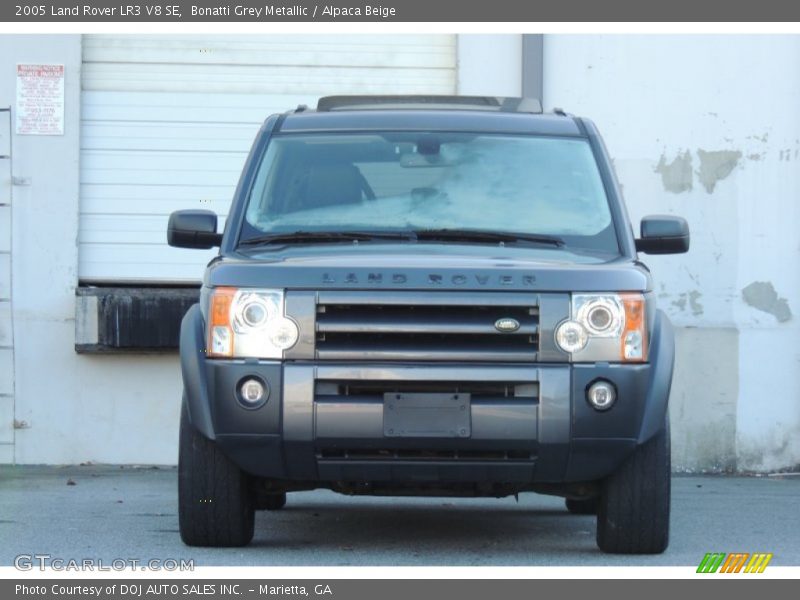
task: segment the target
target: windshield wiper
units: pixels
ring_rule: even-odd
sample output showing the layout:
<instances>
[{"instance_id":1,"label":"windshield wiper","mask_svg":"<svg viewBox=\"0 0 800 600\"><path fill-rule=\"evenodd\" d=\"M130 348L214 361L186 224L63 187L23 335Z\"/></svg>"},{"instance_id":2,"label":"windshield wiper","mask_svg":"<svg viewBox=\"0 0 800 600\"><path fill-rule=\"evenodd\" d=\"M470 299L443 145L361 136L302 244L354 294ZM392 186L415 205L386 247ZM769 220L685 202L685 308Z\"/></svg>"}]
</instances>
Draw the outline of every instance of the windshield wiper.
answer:
<instances>
[{"instance_id":1,"label":"windshield wiper","mask_svg":"<svg viewBox=\"0 0 800 600\"><path fill-rule=\"evenodd\" d=\"M386 240L416 239L416 234L412 231L296 231L294 232L278 233L263 235L241 240L238 246L249 246L267 244L275 244L329 242Z\"/></svg>"},{"instance_id":2,"label":"windshield wiper","mask_svg":"<svg viewBox=\"0 0 800 600\"><path fill-rule=\"evenodd\" d=\"M560 247L565 245L564 240L556 236L541 234L487 231L483 230L455 229L444 228L440 229L417 230L416 233L419 240L443 240L485 242L517 242L521 241Z\"/></svg>"}]
</instances>

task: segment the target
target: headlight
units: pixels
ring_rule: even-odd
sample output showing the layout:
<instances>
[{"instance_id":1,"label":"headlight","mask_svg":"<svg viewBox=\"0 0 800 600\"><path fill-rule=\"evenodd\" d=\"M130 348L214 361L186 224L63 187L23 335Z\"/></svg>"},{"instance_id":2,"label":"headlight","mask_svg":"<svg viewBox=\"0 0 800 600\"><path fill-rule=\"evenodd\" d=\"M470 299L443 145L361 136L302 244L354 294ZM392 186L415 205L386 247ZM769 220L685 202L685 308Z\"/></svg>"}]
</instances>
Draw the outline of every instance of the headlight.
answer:
<instances>
[{"instance_id":1,"label":"headlight","mask_svg":"<svg viewBox=\"0 0 800 600\"><path fill-rule=\"evenodd\" d=\"M283 290L257 289L241 289L222 287L214 289L210 295L208 342L208 357L235 357L282 358L284 351L292 347L297 341L299 333L297 325L285 315Z\"/></svg>"},{"instance_id":2,"label":"headlight","mask_svg":"<svg viewBox=\"0 0 800 600\"><path fill-rule=\"evenodd\" d=\"M572 361L589 362L601 361L616 362L644 362L647 358L647 345L644 295L636 293L623 294L576 294L572 296L571 311L571 319L563 322L556 328L555 336L557 345L563 350L571 355Z\"/></svg>"},{"instance_id":3,"label":"headlight","mask_svg":"<svg viewBox=\"0 0 800 600\"><path fill-rule=\"evenodd\" d=\"M579 323L574 321L565 321L556 329L556 339L559 346L565 351L572 354L580 351L585 347L588 340L588 334L585 327Z\"/></svg>"},{"instance_id":4,"label":"headlight","mask_svg":"<svg viewBox=\"0 0 800 600\"><path fill-rule=\"evenodd\" d=\"M573 298L572 311L579 323L583 324L591 335L598 337L618 337L625 320L625 316L621 298L616 296L575 295Z\"/></svg>"}]
</instances>

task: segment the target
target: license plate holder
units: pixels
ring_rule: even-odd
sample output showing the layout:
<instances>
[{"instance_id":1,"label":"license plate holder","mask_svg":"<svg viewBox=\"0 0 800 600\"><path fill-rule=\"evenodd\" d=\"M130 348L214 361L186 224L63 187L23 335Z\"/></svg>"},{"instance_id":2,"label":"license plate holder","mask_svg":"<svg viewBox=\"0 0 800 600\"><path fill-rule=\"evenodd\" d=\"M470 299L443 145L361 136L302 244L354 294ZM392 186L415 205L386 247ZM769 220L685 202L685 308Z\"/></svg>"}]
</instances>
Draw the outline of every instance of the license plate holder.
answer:
<instances>
[{"instance_id":1,"label":"license plate holder","mask_svg":"<svg viewBox=\"0 0 800 600\"><path fill-rule=\"evenodd\" d=\"M471 434L471 398L469 393L385 393L383 407L384 437L421 438L469 438Z\"/></svg>"}]
</instances>

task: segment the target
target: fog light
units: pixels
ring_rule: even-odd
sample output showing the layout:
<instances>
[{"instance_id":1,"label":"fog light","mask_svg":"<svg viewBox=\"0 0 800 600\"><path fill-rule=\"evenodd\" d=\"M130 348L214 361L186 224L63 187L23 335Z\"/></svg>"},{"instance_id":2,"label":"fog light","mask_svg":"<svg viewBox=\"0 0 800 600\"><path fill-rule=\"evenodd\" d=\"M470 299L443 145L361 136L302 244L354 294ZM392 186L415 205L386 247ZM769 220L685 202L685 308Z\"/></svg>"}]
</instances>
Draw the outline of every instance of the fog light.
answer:
<instances>
[{"instance_id":1,"label":"fog light","mask_svg":"<svg viewBox=\"0 0 800 600\"><path fill-rule=\"evenodd\" d=\"M238 387L238 398L241 404L247 408L256 408L267 402L269 391L265 383L258 378L250 377L241 381Z\"/></svg>"},{"instance_id":2,"label":"fog light","mask_svg":"<svg viewBox=\"0 0 800 600\"><path fill-rule=\"evenodd\" d=\"M613 384L604 380L598 380L591 385L587 391L587 400L597 411L604 411L610 409L616 401L616 390Z\"/></svg>"}]
</instances>

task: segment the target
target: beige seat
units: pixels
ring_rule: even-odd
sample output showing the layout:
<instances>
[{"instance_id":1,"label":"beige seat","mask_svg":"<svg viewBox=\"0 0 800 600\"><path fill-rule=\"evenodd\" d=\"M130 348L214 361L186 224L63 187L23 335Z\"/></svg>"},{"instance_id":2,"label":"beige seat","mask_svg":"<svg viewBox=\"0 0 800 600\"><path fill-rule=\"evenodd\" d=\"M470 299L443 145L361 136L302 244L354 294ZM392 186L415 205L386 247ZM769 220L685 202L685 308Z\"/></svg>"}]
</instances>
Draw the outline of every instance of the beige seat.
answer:
<instances>
[{"instance_id":1,"label":"beige seat","mask_svg":"<svg viewBox=\"0 0 800 600\"><path fill-rule=\"evenodd\" d=\"M364 183L362 175L356 166L344 164L333 164L312 167L306 175L304 183L299 191L296 210L305 210L329 206L361 203L363 196Z\"/></svg>"}]
</instances>

